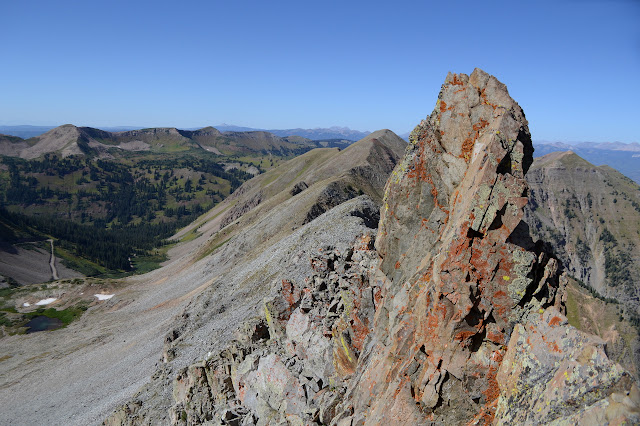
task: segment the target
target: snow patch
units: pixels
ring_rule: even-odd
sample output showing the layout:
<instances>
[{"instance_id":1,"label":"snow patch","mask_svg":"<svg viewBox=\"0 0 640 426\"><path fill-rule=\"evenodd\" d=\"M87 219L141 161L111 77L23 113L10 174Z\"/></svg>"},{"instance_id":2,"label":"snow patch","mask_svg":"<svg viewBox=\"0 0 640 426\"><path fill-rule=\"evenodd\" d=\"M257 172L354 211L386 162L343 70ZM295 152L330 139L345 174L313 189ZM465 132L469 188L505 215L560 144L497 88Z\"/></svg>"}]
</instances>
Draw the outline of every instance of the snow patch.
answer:
<instances>
[{"instance_id":1,"label":"snow patch","mask_svg":"<svg viewBox=\"0 0 640 426\"><path fill-rule=\"evenodd\" d=\"M24 302L23 305L23 307L30 307L31 305L30 303L26 302Z\"/></svg>"},{"instance_id":2,"label":"snow patch","mask_svg":"<svg viewBox=\"0 0 640 426\"><path fill-rule=\"evenodd\" d=\"M48 299L44 299L37 302L36 305L47 305L51 303L52 303L58 299L56 298L46 298Z\"/></svg>"},{"instance_id":3,"label":"snow patch","mask_svg":"<svg viewBox=\"0 0 640 426\"><path fill-rule=\"evenodd\" d=\"M115 295L113 294L109 295L101 294L95 294L94 296L98 298L98 300L107 300L113 297Z\"/></svg>"}]
</instances>

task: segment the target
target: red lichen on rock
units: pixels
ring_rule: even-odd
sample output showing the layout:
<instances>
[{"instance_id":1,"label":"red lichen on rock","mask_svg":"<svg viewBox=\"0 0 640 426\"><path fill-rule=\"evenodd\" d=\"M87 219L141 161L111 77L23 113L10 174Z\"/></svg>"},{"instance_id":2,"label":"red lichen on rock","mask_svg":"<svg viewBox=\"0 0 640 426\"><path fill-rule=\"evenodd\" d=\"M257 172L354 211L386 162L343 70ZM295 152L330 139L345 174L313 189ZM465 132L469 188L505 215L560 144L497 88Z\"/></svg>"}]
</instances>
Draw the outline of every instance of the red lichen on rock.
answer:
<instances>
[{"instance_id":1,"label":"red lichen on rock","mask_svg":"<svg viewBox=\"0 0 640 426\"><path fill-rule=\"evenodd\" d=\"M288 280L282 279L282 295L288 306L287 307L286 312L282 313L284 314L283 319L288 319L292 312L296 303L297 303L300 298L300 290L296 288L292 282Z\"/></svg>"},{"instance_id":2,"label":"red lichen on rock","mask_svg":"<svg viewBox=\"0 0 640 426\"><path fill-rule=\"evenodd\" d=\"M353 332L351 342L352 346L359 351L362 351L363 345L366 338L370 331L370 328L366 325L362 321L357 314L353 314L350 323Z\"/></svg>"},{"instance_id":3,"label":"red lichen on rock","mask_svg":"<svg viewBox=\"0 0 640 426\"><path fill-rule=\"evenodd\" d=\"M365 389L378 376L377 393L353 408L373 423L387 423L402 415L405 401L387 406L393 398L408 398L400 389L407 389L403 380L411 380L411 404L419 403L418 413L413 419L417 424L430 417L438 422L448 418L438 409L438 405L462 401L471 394L482 395L481 402L470 401L460 411L462 425L473 417L482 425L493 421L500 392L496 377L504 355L504 345L522 309L511 287L517 276L528 276L519 263L514 267L514 251L526 250L508 241L523 213L518 202L526 185L523 175L498 173L498 163L486 159L501 159L515 149L524 156L523 145L531 142L527 137L515 148L506 148L501 139L509 136L482 134L489 128L520 129L527 135L527 122L516 103L511 104L504 86L478 70L473 76L450 75L443 86L434 114L421 124L405 158L406 174L399 174L390 182L385 195L386 211L402 212L400 221L384 220L376 243L382 258L381 269L386 275L383 304L378 306L374 328L379 325L384 330L370 335L372 351L360 357L367 363L362 374ZM509 105L509 114L501 115L503 111L479 106L477 97L459 93L466 90L478 90L481 104L491 104L490 100L499 99ZM467 165L458 160L453 168L451 159L441 155L442 151L459 153ZM473 152L481 135L484 146L474 161ZM452 109L453 115L441 115Z\"/></svg>"},{"instance_id":4,"label":"red lichen on rock","mask_svg":"<svg viewBox=\"0 0 640 426\"><path fill-rule=\"evenodd\" d=\"M450 84L454 85L458 85L463 86L464 84L464 82L459 78L457 74L454 74L453 76L453 80Z\"/></svg>"}]
</instances>

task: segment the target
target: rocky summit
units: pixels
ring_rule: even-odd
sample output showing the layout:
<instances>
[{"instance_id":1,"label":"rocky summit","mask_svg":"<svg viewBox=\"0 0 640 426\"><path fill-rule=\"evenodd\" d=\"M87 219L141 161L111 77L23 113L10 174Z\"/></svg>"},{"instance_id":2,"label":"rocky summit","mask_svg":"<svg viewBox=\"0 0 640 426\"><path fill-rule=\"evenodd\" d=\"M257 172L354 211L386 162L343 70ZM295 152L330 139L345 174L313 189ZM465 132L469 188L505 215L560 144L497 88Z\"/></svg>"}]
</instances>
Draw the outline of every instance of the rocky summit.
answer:
<instances>
[{"instance_id":1,"label":"rocky summit","mask_svg":"<svg viewBox=\"0 0 640 426\"><path fill-rule=\"evenodd\" d=\"M381 259L380 268L385 277L382 286L382 301L337 420L338 424L424 423L447 424L501 424L593 421L597 412L599 422L636 416L637 405L627 395L633 382L627 373L606 358L601 340L583 335L567 324L563 313L563 278L560 264L542 242L533 243L521 218L527 201L527 186L524 176L532 162L531 137L523 111L497 79L477 69L470 75L448 74L433 113L412 132L407 153L388 181L376 246ZM615 405L624 399L626 405Z\"/></svg>"},{"instance_id":2,"label":"rocky summit","mask_svg":"<svg viewBox=\"0 0 640 426\"><path fill-rule=\"evenodd\" d=\"M639 423L640 393L631 375L607 357L604 341L570 326L565 315L565 287L568 279L548 244L533 240L522 217L529 191L524 177L533 161L531 138L524 112L496 78L476 68L472 74L448 74L433 112L414 129L404 156L387 180L377 233L369 228L350 245L323 245L304 252L304 269L283 269L254 315L236 326L235 337L175 373L161 368L153 379L172 392L159 417L154 400L158 387L147 387L109 417L105 424L144 424L162 421L174 424L330 424L334 425L423 424L612 424ZM371 201L357 199L332 207L300 228L299 232L325 225L337 236L348 222L333 220L343 213L371 219ZM306 184L293 186L290 196L309 191ZM198 312L186 310L187 323ZM165 363L171 363L171 352L165 352ZM179 333L166 337L170 343Z\"/></svg>"}]
</instances>

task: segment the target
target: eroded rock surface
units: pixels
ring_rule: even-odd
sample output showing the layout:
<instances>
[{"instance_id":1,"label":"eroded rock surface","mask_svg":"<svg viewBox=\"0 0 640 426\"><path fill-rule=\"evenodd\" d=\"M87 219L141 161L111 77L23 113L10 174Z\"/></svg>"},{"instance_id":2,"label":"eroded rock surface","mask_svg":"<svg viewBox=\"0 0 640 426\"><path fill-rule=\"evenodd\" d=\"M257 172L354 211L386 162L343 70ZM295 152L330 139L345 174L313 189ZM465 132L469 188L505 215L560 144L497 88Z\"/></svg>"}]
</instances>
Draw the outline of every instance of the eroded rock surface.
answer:
<instances>
[{"instance_id":1,"label":"eroded rock surface","mask_svg":"<svg viewBox=\"0 0 640 426\"><path fill-rule=\"evenodd\" d=\"M561 265L544 242L533 242L522 219L528 191L524 176L532 161L532 143L524 113L499 80L477 69L470 75L448 74L434 112L413 131L406 155L387 182L377 237L368 229L351 249L322 245L309 254L310 275L283 268L257 310L260 314L237 325L236 337L175 375L157 376L173 389L165 419L174 424L293 425L314 424L351 425L376 424L501 424L638 422L639 393L627 372L606 358L603 341L570 327L563 314L564 278ZM146 424L153 417L143 392L109 418L106 424ZM349 214L364 219L363 225L371 229L376 218L371 207ZM168 336L167 354L181 345L179 327L176 336ZM330 227L329 218L339 205L301 228L301 232L321 219ZM317 214L333 206L330 199ZM187 316L184 327L195 321ZM296 194L305 195L312 187Z\"/></svg>"},{"instance_id":2,"label":"eroded rock surface","mask_svg":"<svg viewBox=\"0 0 640 426\"><path fill-rule=\"evenodd\" d=\"M343 252L331 246L321 247L308 261L315 272L302 282L282 279L276 296L265 297L262 308L263 315L242 324L233 340L219 353L209 355L207 359L181 370L173 381L173 404L169 410L169 420L175 424L197 424L208 422L215 424L328 424L335 415L335 408L342 398L346 389L346 380L353 373L365 339L371 327L376 306L380 299L380 289L375 278L378 258L373 248L374 234L365 234L353 247ZM120 409L108 420L107 424L144 424L145 417L141 402L133 401Z\"/></svg>"},{"instance_id":3,"label":"eroded rock surface","mask_svg":"<svg viewBox=\"0 0 640 426\"><path fill-rule=\"evenodd\" d=\"M449 74L441 90L434 112L413 131L406 156L388 181L376 248L382 259L380 266L387 278L383 286L383 305L377 310L374 326L341 409L342 424L445 424L509 422L495 415L502 392L507 395L509 383L499 380L498 374L506 356L521 364L525 361L515 358L520 346L508 346L513 329L536 321L542 312L551 309L562 310L562 283L559 264L542 243L533 244L521 221L527 198L527 188L524 176L532 161L532 145L527 121L520 107L510 97L505 86L494 77L476 69L470 76ZM609 388L621 381L621 374L612 373L602 387ZM515 386L531 386L537 379L528 377ZM610 361L602 361L603 369L615 368ZM545 354L550 348L542 346L536 349ZM522 403L532 395L519 394ZM575 355L565 350L563 360Z\"/></svg>"}]
</instances>

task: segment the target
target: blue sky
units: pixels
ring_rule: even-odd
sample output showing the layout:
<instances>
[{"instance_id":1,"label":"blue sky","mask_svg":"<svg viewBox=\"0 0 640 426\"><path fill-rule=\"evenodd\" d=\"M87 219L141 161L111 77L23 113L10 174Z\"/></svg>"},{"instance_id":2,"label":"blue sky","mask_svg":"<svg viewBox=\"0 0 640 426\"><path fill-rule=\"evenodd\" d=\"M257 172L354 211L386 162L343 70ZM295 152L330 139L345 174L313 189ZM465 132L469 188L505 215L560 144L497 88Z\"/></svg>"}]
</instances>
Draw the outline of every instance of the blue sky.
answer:
<instances>
[{"instance_id":1,"label":"blue sky","mask_svg":"<svg viewBox=\"0 0 640 426\"><path fill-rule=\"evenodd\" d=\"M275 128L345 126L360 130L391 129L399 133L408 132L431 111L447 71L470 73L477 66L501 79L525 111L535 140L640 142L640 1L631 1L419 1L199 1L4 1L0 6L0 124L19 124L111 126L124 125L194 127L227 123L250 127Z\"/></svg>"}]
</instances>

